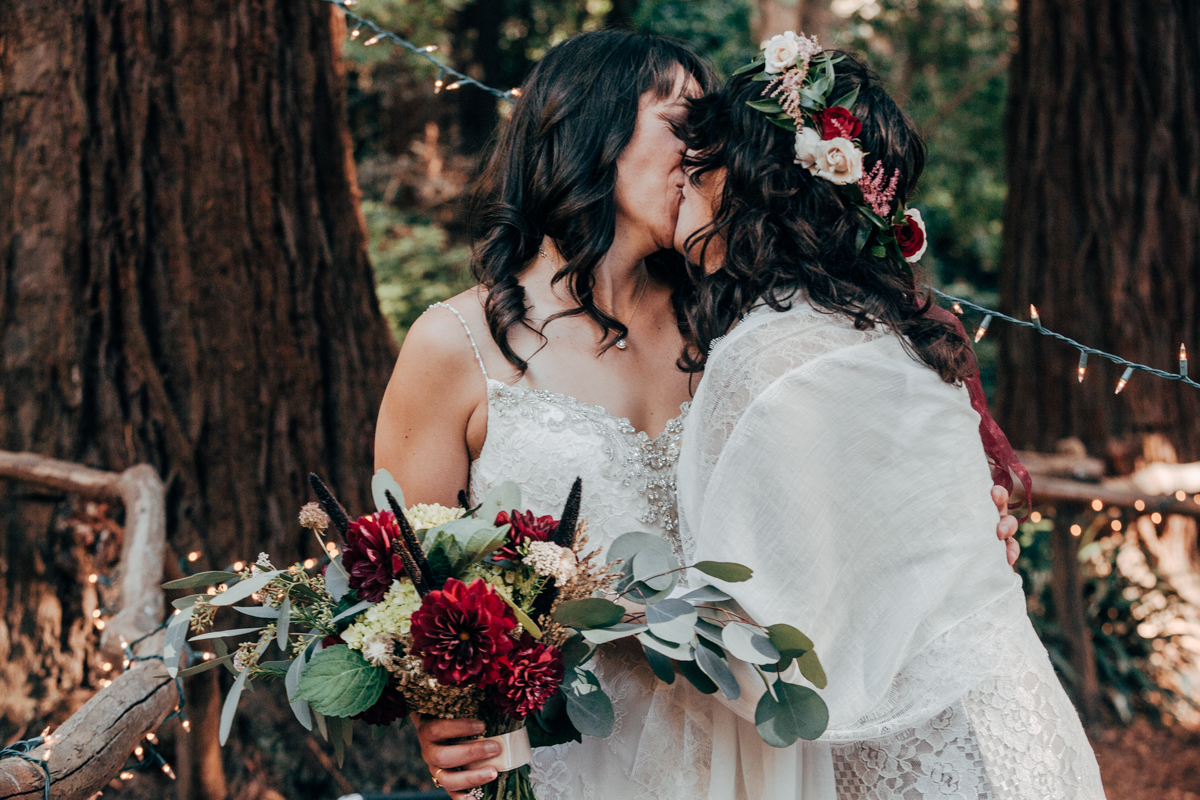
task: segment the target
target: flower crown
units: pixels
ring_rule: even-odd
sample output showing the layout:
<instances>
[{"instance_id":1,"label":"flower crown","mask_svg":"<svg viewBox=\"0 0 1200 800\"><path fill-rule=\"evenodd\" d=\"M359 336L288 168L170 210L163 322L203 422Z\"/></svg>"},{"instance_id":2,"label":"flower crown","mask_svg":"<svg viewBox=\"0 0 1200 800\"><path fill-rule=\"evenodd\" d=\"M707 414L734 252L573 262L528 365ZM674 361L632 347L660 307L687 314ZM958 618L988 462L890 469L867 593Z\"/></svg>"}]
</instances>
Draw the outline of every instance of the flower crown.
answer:
<instances>
[{"instance_id":1,"label":"flower crown","mask_svg":"<svg viewBox=\"0 0 1200 800\"><path fill-rule=\"evenodd\" d=\"M762 93L766 99L747 101L748 106L767 115L771 122L795 134L795 162L813 174L843 188L858 210L878 230L862 242L875 257L895 257L905 268L921 259L927 247L926 229L919 210L906 208L896 197L899 169L888 176L880 160L865 174L863 168L864 153L858 140L863 124L851 111L858 98L858 88L834 100L835 65L846 57L830 55L813 39L788 31L765 42L758 59L735 71L735 75L763 70L750 80L768 83Z\"/></svg>"}]
</instances>

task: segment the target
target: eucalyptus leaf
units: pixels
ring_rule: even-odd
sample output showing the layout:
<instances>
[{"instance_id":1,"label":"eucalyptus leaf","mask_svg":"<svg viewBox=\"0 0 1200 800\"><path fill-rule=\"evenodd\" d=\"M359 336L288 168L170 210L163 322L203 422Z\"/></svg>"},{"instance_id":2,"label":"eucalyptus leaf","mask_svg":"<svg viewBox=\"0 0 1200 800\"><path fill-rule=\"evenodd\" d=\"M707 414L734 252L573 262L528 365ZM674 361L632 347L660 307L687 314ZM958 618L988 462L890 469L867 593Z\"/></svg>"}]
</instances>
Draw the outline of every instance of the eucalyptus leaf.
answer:
<instances>
[{"instance_id":1,"label":"eucalyptus leaf","mask_svg":"<svg viewBox=\"0 0 1200 800\"><path fill-rule=\"evenodd\" d=\"M624 607L603 598L585 598L562 603L554 612L554 619L562 625L578 629L607 628L619 623L624 615Z\"/></svg>"},{"instance_id":2,"label":"eucalyptus leaf","mask_svg":"<svg viewBox=\"0 0 1200 800\"><path fill-rule=\"evenodd\" d=\"M277 641L280 649L286 653L288 648L288 639L291 608L290 597L285 597L278 611L277 632Z\"/></svg>"},{"instance_id":3,"label":"eucalyptus leaf","mask_svg":"<svg viewBox=\"0 0 1200 800\"><path fill-rule=\"evenodd\" d=\"M224 702L220 716L219 727L219 742L223 747L228 740L234 716L249 673L248 670L239 673Z\"/></svg>"},{"instance_id":4,"label":"eucalyptus leaf","mask_svg":"<svg viewBox=\"0 0 1200 800\"><path fill-rule=\"evenodd\" d=\"M669 598L679 579L679 573L674 572L669 575L670 582L663 590L659 591L654 590L646 584L641 582L635 582L626 585L618 584L618 590L624 592L624 597L630 601L649 606Z\"/></svg>"},{"instance_id":5,"label":"eucalyptus leaf","mask_svg":"<svg viewBox=\"0 0 1200 800\"><path fill-rule=\"evenodd\" d=\"M206 571L162 584L163 589L181 589L205 587L235 581L238 577L237 573L222 571Z\"/></svg>"},{"instance_id":6,"label":"eucalyptus leaf","mask_svg":"<svg viewBox=\"0 0 1200 800\"><path fill-rule=\"evenodd\" d=\"M756 727L761 737L769 745L778 748L792 746L798 739L815 740L824 732L828 724L828 709L823 699L810 688L777 681L774 698L771 693L765 693L757 704L755 716Z\"/></svg>"},{"instance_id":7,"label":"eucalyptus leaf","mask_svg":"<svg viewBox=\"0 0 1200 800\"><path fill-rule=\"evenodd\" d=\"M695 635L693 627L698 620L698 614L691 604L681 599L667 599L646 608L646 620L651 632L660 639L679 644L690 643Z\"/></svg>"},{"instance_id":8,"label":"eucalyptus leaf","mask_svg":"<svg viewBox=\"0 0 1200 800\"><path fill-rule=\"evenodd\" d=\"M610 627L592 630L582 630L581 634L584 639L595 644L601 644L634 635L650 629L648 625L640 624L619 623Z\"/></svg>"},{"instance_id":9,"label":"eucalyptus leaf","mask_svg":"<svg viewBox=\"0 0 1200 800\"><path fill-rule=\"evenodd\" d=\"M824 689L827 685L827 678L818 658L815 651L811 650L797 658L797 665L802 675L819 689Z\"/></svg>"},{"instance_id":10,"label":"eucalyptus leaf","mask_svg":"<svg viewBox=\"0 0 1200 800\"><path fill-rule=\"evenodd\" d=\"M705 694L713 694L719 691L719 687L701 669L695 661L687 660L689 661L679 661L676 665L680 673L696 688L701 692Z\"/></svg>"},{"instance_id":11,"label":"eucalyptus leaf","mask_svg":"<svg viewBox=\"0 0 1200 800\"><path fill-rule=\"evenodd\" d=\"M685 643L671 643L658 638L648 631L634 635L645 646L673 659L683 661L691 660L694 656L694 651L692 645Z\"/></svg>"},{"instance_id":12,"label":"eucalyptus leaf","mask_svg":"<svg viewBox=\"0 0 1200 800\"><path fill-rule=\"evenodd\" d=\"M717 624L707 619L701 618L697 620L694 626L697 635L720 646L724 647L723 630L723 626Z\"/></svg>"},{"instance_id":13,"label":"eucalyptus leaf","mask_svg":"<svg viewBox=\"0 0 1200 800\"><path fill-rule=\"evenodd\" d=\"M794 627L786 624L779 623L767 627L767 635L780 653L782 658L798 658L807 652L813 650L812 640Z\"/></svg>"},{"instance_id":14,"label":"eucalyptus leaf","mask_svg":"<svg viewBox=\"0 0 1200 800\"><path fill-rule=\"evenodd\" d=\"M740 685L725 659L719 654L706 647L696 648L695 660L696 664L709 678L713 680L728 699L735 700L740 696Z\"/></svg>"},{"instance_id":15,"label":"eucalyptus leaf","mask_svg":"<svg viewBox=\"0 0 1200 800\"><path fill-rule=\"evenodd\" d=\"M667 557L658 550L646 549L634 556L632 564L634 578L655 591L661 591L670 586L672 577L669 573L673 567Z\"/></svg>"},{"instance_id":16,"label":"eucalyptus leaf","mask_svg":"<svg viewBox=\"0 0 1200 800\"><path fill-rule=\"evenodd\" d=\"M508 526L503 526L499 528L489 524L476 530L463 546L465 554L473 563L481 561L500 549L508 540Z\"/></svg>"},{"instance_id":17,"label":"eucalyptus leaf","mask_svg":"<svg viewBox=\"0 0 1200 800\"><path fill-rule=\"evenodd\" d=\"M340 601L349 588L349 575L343 564L341 552L331 562L325 570L325 587L335 601Z\"/></svg>"},{"instance_id":18,"label":"eucalyptus leaf","mask_svg":"<svg viewBox=\"0 0 1200 800\"><path fill-rule=\"evenodd\" d=\"M314 710L327 716L348 717L365 711L377 702L388 679L385 668L369 664L361 654L345 645L335 645L315 655L301 674L295 697L308 701Z\"/></svg>"},{"instance_id":19,"label":"eucalyptus leaf","mask_svg":"<svg viewBox=\"0 0 1200 800\"><path fill-rule=\"evenodd\" d=\"M319 732L327 742L329 739L328 729L325 716L317 712L313 711L311 713L315 718L316 724Z\"/></svg>"},{"instance_id":20,"label":"eucalyptus leaf","mask_svg":"<svg viewBox=\"0 0 1200 800\"><path fill-rule=\"evenodd\" d=\"M190 638L189 641L201 641L220 638L225 638L258 632L264 630L265 626L220 630L197 635Z\"/></svg>"},{"instance_id":21,"label":"eucalyptus leaf","mask_svg":"<svg viewBox=\"0 0 1200 800\"><path fill-rule=\"evenodd\" d=\"M279 612L279 610L268 606L231 606L232 609L247 616L262 619L266 619L277 620Z\"/></svg>"},{"instance_id":22,"label":"eucalyptus leaf","mask_svg":"<svg viewBox=\"0 0 1200 800\"><path fill-rule=\"evenodd\" d=\"M674 663L671 659L655 650L643 645L643 651L648 663L655 674L659 679L668 684L673 684L676 678Z\"/></svg>"},{"instance_id":23,"label":"eucalyptus leaf","mask_svg":"<svg viewBox=\"0 0 1200 800\"><path fill-rule=\"evenodd\" d=\"M594 674L581 668L577 668L566 675L563 688L565 696L567 713L571 722L580 733L604 738L611 734L615 719L612 703L601 687Z\"/></svg>"},{"instance_id":24,"label":"eucalyptus leaf","mask_svg":"<svg viewBox=\"0 0 1200 800\"><path fill-rule=\"evenodd\" d=\"M178 666L181 655L186 644L190 622L194 609L194 605L180 611L171 618L164 636L162 656L170 677L175 679L179 670Z\"/></svg>"},{"instance_id":25,"label":"eucalyptus leaf","mask_svg":"<svg viewBox=\"0 0 1200 800\"><path fill-rule=\"evenodd\" d=\"M731 596L716 588L708 585L703 585L689 592L679 598L694 604L703 604L717 602L722 602L732 600Z\"/></svg>"},{"instance_id":26,"label":"eucalyptus leaf","mask_svg":"<svg viewBox=\"0 0 1200 800\"><path fill-rule=\"evenodd\" d=\"M336 622L348 617L358 614L375 604L370 601L363 600L333 617L332 622Z\"/></svg>"},{"instance_id":27,"label":"eucalyptus leaf","mask_svg":"<svg viewBox=\"0 0 1200 800\"><path fill-rule=\"evenodd\" d=\"M307 663L307 656L308 648L302 648L293 661L285 678L285 690L291 708L296 718L305 729L311 731L313 727L312 714L308 702L302 699L295 698L300 678Z\"/></svg>"},{"instance_id":28,"label":"eucalyptus leaf","mask_svg":"<svg viewBox=\"0 0 1200 800\"><path fill-rule=\"evenodd\" d=\"M677 560L671 561L674 557L670 544L660 536L638 531L624 533L616 539L609 547L607 557L607 563L612 563L619 560L628 565L639 552L648 549L655 550L667 556L672 569L678 566Z\"/></svg>"},{"instance_id":29,"label":"eucalyptus leaf","mask_svg":"<svg viewBox=\"0 0 1200 800\"><path fill-rule=\"evenodd\" d=\"M188 608L203 599L206 600L209 596L206 594L193 594L172 600L171 604L174 608L182 610Z\"/></svg>"},{"instance_id":30,"label":"eucalyptus leaf","mask_svg":"<svg viewBox=\"0 0 1200 800\"><path fill-rule=\"evenodd\" d=\"M389 471L385 469L379 469L374 474L371 485L373 498L377 511L391 511L391 506L384 492L390 491L402 509L406 507L402 489Z\"/></svg>"},{"instance_id":31,"label":"eucalyptus leaf","mask_svg":"<svg viewBox=\"0 0 1200 800\"><path fill-rule=\"evenodd\" d=\"M230 663L233 657L232 655L227 655L223 657L211 659L203 661L196 665L187 668L178 672L178 677L185 678L208 671L208 670Z\"/></svg>"},{"instance_id":32,"label":"eucalyptus leaf","mask_svg":"<svg viewBox=\"0 0 1200 800\"><path fill-rule=\"evenodd\" d=\"M506 481L493 488L486 496L476 512L475 516L480 520L493 523L497 515L502 511L511 512L521 507L522 498L519 486L514 482Z\"/></svg>"},{"instance_id":33,"label":"eucalyptus leaf","mask_svg":"<svg viewBox=\"0 0 1200 800\"><path fill-rule=\"evenodd\" d=\"M693 565L693 568L718 580L729 582L742 582L748 580L753 576L753 572L750 568L743 565L731 562L702 561Z\"/></svg>"},{"instance_id":34,"label":"eucalyptus leaf","mask_svg":"<svg viewBox=\"0 0 1200 800\"><path fill-rule=\"evenodd\" d=\"M723 633L723 641L726 650L736 658L755 664L770 664L780 661L781 655L768 636L756 627L740 622L731 622L725 626Z\"/></svg>"},{"instance_id":35,"label":"eucalyptus leaf","mask_svg":"<svg viewBox=\"0 0 1200 800\"><path fill-rule=\"evenodd\" d=\"M343 766L345 753L345 741L343 729L347 724L353 724L350 720L335 716L328 716L326 720L329 733L329 739L334 748L335 760L339 768Z\"/></svg>"},{"instance_id":36,"label":"eucalyptus leaf","mask_svg":"<svg viewBox=\"0 0 1200 800\"><path fill-rule=\"evenodd\" d=\"M595 645L588 641L581 635L577 633L569 636L562 646L561 651L565 670L571 670L589 660L596 650Z\"/></svg>"},{"instance_id":37,"label":"eucalyptus leaf","mask_svg":"<svg viewBox=\"0 0 1200 800\"><path fill-rule=\"evenodd\" d=\"M252 595L265 587L283 571L272 570L256 574L234 585L213 597L211 604L215 606L229 606Z\"/></svg>"}]
</instances>

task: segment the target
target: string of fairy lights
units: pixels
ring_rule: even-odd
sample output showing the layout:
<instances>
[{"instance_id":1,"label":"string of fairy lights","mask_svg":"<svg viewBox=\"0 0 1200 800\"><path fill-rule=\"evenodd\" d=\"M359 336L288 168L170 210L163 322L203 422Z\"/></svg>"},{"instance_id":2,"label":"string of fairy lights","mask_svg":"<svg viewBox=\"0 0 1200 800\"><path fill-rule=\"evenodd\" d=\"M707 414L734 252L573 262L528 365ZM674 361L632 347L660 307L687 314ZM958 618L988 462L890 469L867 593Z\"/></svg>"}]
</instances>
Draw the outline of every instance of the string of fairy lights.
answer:
<instances>
[{"instance_id":1,"label":"string of fairy lights","mask_svg":"<svg viewBox=\"0 0 1200 800\"><path fill-rule=\"evenodd\" d=\"M1186 344L1181 344L1178 354L1178 372L1171 372L1130 361L1113 354L1085 345L1073 339L1044 327L1035 306L1030 305L1030 320L1022 320L932 288L935 295L950 303L953 310L962 317L966 308L984 315L974 334L976 344L983 339L993 321L997 319L1022 327L1032 329L1041 334L1074 347L1080 353L1076 376L1081 384L1085 380L1090 356L1103 359L1125 368L1115 388L1115 395L1122 392L1135 372L1144 372L1163 379L1177 381L1199 389L1200 383L1189 377Z\"/></svg>"}]
</instances>

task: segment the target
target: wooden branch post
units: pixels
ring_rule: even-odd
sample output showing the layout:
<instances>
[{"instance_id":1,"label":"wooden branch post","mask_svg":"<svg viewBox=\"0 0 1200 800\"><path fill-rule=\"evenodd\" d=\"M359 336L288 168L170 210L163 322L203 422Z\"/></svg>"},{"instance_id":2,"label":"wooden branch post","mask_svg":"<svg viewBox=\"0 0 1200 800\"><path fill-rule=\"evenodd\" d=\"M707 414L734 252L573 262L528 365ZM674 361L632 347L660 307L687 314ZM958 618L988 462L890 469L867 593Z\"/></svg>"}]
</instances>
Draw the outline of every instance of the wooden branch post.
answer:
<instances>
[{"instance_id":1,"label":"wooden branch post","mask_svg":"<svg viewBox=\"0 0 1200 800\"><path fill-rule=\"evenodd\" d=\"M34 454L0 452L0 477L58 489L94 499L123 502L126 512L119 580L119 610L105 631L100 644L119 664L124 656L122 643L135 641L156 628L164 611L164 595L161 587L165 546L164 488L156 472L148 465L137 465L121 473L106 472ZM50 751L51 797L60 800L87 800L116 776L137 744L180 704L175 681L167 677L164 662L157 660L135 661L107 687L98 692L51 735L50 743L32 754L40 758ZM44 796L42 769L19 758L0 760L0 800L38 800ZM160 631L135 647L135 655L152 655L162 652L163 635Z\"/></svg>"},{"instance_id":2,"label":"wooden branch post","mask_svg":"<svg viewBox=\"0 0 1200 800\"><path fill-rule=\"evenodd\" d=\"M1057 618L1069 646L1069 660L1077 676L1076 689L1078 710L1085 726L1092 729L1100 724L1102 702L1090 627L1082 594L1082 578L1079 567L1078 539L1070 534L1067 524L1059 524L1051 532L1052 575L1051 586Z\"/></svg>"}]
</instances>

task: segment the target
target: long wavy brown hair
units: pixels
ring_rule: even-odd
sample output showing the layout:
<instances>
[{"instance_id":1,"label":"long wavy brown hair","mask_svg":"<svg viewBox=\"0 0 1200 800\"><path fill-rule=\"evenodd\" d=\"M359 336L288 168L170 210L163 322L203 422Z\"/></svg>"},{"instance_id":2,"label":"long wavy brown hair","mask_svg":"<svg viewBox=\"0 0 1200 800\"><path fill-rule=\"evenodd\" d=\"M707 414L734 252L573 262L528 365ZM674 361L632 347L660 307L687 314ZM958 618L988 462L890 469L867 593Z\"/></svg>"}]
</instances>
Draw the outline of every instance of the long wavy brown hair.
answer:
<instances>
[{"instance_id":1,"label":"long wavy brown hair","mask_svg":"<svg viewBox=\"0 0 1200 800\"><path fill-rule=\"evenodd\" d=\"M694 372L702 370L710 345L759 301L779 310L787 309L799 289L818 310L847 315L860 330L882 324L900 336L908 351L950 383L958 383L978 370L971 347L951 324L927 315L932 302L928 292L919 290L920 276L891 259L871 256L869 245L875 229L860 214L846 191L794 164L794 134L771 123L767 115L746 106L747 101L760 99L764 84L745 74L734 77L723 89L692 101L685 137L692 153L686 161L694 182L706 173L725 168L725 184L711 223L690 236L685 250L702 254L719 239L725 254L722 269L705 276L699 263L690 265L699 287L686 310L691 345L680 361L681 368ZM925 163L925 147L913 125L866 66L851 54L832 52L846 58L835 66L834 97L860 89L853 112L863 123L860 139L868 170L881 161L888 176L899 169L896 200L908 202Z\"/></svg>"},{"instance_id":2,"label":"long wavy brown hair","mask_svg":"<svg viewBox=\"0 0 1200 800\"><path fill-rule=\"evenodd\" d=\"M510 346L508 334L513 325L523 325L540 335L541 331L526 322L526 298L519 280L546 235L552 239L566 262L552 282L565 281L578 307L550 317L548 321L567 315L586 315L600 327L609 347L629 332L621 322L597 307L593 299L594 271L613 243L616 223L615 190L618 157L633 136L641 96L648 91L663 99L674 91L681 68L696 81L703 93L713 90L716 81L706 62L682 44L666 38L613 29L579 34L552 48L526 78L511 118L499 137L472 199L472 217L477 235L472 268L476 279L488 290L485 313L491 335L508 361L522 374L529 365ZM683 294L691 290L683 258L666 250L646 259L651 273L673 287L673 302L683 331Z\"/></svg>"}]
</instances>

